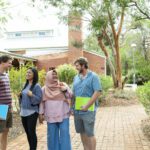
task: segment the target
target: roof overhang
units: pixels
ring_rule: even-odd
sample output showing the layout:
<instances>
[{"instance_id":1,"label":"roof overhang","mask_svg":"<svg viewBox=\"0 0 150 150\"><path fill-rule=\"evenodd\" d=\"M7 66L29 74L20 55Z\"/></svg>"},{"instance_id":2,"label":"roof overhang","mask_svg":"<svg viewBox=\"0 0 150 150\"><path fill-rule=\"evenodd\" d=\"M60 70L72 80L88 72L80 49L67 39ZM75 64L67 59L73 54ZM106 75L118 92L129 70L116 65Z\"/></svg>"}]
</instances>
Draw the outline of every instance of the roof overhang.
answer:
<instances>
[{"instance_id":1,"label":"roof overhang","mask_svg":"<svg viewBox=\"0 0 150 150\"><path fill-rule=\"evenodd\" d=\"M0 50L0 55L3 54L11 56L12 58L24 60L29 61L35 61L33 62L37 61L37 59L30 57L25 56L13 53L5 51L6 50Z\"/></svg>"}]
</instances>

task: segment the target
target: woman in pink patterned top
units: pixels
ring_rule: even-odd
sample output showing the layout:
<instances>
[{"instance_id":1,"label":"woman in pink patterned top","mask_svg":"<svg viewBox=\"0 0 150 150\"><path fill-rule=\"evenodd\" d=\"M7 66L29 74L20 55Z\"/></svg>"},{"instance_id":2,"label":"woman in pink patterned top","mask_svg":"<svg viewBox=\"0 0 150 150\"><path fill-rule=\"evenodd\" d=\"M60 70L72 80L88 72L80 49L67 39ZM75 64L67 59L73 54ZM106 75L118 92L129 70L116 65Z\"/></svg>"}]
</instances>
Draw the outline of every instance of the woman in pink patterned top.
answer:
<instances>
[{"instance_id":1,"label":"woman in pink patterned top","mask_svg":"<svg viewBox=\"0 0 150 150\"><path fill-rule=\"evenodd\" d=\"M42 124L43 120L43 115L47 123L47 142L48 150L71 150L71 145L69 129L69 121L70 111L69 102L71 99L72 93L70 89L67 84L61 82L60 83L58 79L57 72L54 70L52 70L47 73L46 78L45 85L42 90L43 90L43 99L40 105L40 117L39 119Z\"/></svg>"}]
</instances>

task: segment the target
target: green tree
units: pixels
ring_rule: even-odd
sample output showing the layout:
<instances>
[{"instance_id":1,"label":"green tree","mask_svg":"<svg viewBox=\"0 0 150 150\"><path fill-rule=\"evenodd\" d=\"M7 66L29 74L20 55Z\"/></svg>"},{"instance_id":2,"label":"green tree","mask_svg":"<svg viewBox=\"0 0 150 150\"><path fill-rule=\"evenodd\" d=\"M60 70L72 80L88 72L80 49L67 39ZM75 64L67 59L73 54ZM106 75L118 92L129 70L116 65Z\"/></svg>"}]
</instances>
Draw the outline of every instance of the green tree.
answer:
<instances>
[{"instance_id":1,"label":"green tree","mask_svg":"<svg viewBox=\"0 0 150 150\"><path fill-rule=\"evenodd\" d=\"M8 6L9 8L9 2L8 4L7 0L0 0L0 30L2 30L3 29L5 24L7 21L9 16L10 16L7 10Z\"/></svg>"},{"instance_id":2,"label":"green tree","mask_svg":"<svg viewBox=\"0 0 150 150\"><path fill-rule=\"evenodd\" d=\"M144 86L139 87L137 90L137 94L139 97L140 102L142 103L145 108L145 110L148 114L149 116L150 114L150 81L146 83L145 82Z\"/></svg>"},{"instance_id":3,"label":"green tree","mask_svg":"<svg viewBox=\"0 0 150 150\"><path fill-rule=\"evenodd\" d=\"M87 51L95 52L101 55L104 55L104 53L102 52L100 47L99 47L97 39L95 35L94 34L90 34L84 41L84 49Z\"/></svg>"},{"instance_id":4,"label":"green tree","mask_svg":"<svg viewBox=\"0 0 150 150\"><path fill-rule=\"evenodd\" d=\"M77 74L77 69L76 71L75 67L70 64L65 64L58 66L57 69L59 79L61 82L65 82L69 85L71 85L76 74Z\"/></svg>"},{"instance_id":5,"label":"green tree","mask_svg":"<svg viewBox=\"0 0 150 150\"><path fill-rule=\"evenodd\" d=\"M122 86L122 73L121 62L119 42L120 36L121 33L124 20L125 13L127 9L130 2L130 0L101 0L103 1L97 0L72 0L69 2L64 1L66 0L47 0L49 3L60 8L63 11L65 6L69 12L70 10L74 15L75 16L83 14L82 15L84 20L85 20L89 21L90 27L90 28L94 33L97 38L98 42L98 44L105 55L109 65L113 79L114 87L117 88L117 87L121 88ZM110 59L111 55L112 52L113 57L113 61ZM108 48L109 49L111 49L111 52L109 52Z\"/></svg>"},{"instance_id":6,"label":"green tree","mask_svg":"<svg viewBox=\"0 0 150 150\"><path fill-rule=\"evenodd\" d=\"M131 11L133 12L133 17L134 15L135 20L141 20L146 19L150 20L150 11L149 7L150 9L150 4L149 0L131 0L130 6L132 6L134 10L135 11Z\"/></svg>"},{"instance_id":7,"label":"green tree","mask_svg":"<svg viewBox=\"0 0 150 150\"><path fill-rule=\"evenodd\" d=\"M125 76L128 72L129 69L130 73L132 69L133 71L133 56L134 54L135 66L136 72L142 76L142 78L149 79L148 75L149 73L149 65L148 65L150 62L150 44L149 46L150 38L150 20L132 20L127 28L129 32L127 32L122 36L121 49L122 61L123 59L122 63L123 67ZM131 47L132 43L136 44L136 47ZM126 67L128 68L125 68Z\"/></svg>"}]
</instances>

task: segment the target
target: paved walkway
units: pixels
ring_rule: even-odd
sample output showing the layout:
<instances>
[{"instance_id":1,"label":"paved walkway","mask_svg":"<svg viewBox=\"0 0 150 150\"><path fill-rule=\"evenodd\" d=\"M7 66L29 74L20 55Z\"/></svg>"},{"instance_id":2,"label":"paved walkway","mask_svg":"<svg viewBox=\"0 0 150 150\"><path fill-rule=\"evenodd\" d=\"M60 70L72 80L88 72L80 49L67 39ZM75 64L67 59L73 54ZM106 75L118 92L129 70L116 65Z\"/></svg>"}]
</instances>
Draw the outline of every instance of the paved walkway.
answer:
<instances>
[{"instance_id":1,"label":"paved walkway","mask_svg":"<svg viewBox=\"0 0 150 150\"><path fill-rule=\"evenodd\" d=\"M147 116L144 111L143 107L140 105L131 105L133 106L128 106L124 107L120 106L114 107L104 107L100 108L97 114L96 127L95 134L96 132L97 144L97 149L95 150L150 150L150 143L143 134L140 127L141 121L141 120L146 118ZM28 146L26 138L24 134L11 141L8 146L8 150L28 150ZM38 136L38 150L47 150L46 145L46 125L47 124L38 126L37 130ZM71 128L71 132L72 144L73 150L83 150L79 135L75 133L73 121L73 118L71 118L70 126Z\"/></svg>"}]
</instances>

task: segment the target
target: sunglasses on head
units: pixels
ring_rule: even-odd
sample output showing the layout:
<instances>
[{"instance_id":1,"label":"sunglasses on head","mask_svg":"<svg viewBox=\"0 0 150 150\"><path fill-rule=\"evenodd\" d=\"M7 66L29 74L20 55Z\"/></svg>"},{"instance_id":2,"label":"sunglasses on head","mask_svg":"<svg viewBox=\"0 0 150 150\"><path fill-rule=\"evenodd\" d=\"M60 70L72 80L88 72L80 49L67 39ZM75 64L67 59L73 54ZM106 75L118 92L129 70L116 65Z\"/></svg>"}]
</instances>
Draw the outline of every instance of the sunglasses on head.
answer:
<instances>
[{"instance_id":1,"label":"sunglasses on head","mask_svg":"<svg viewBox=\"0 0 150 150\"><path fill-rule=\"evenodd\" d=\"M56 69L55 71L55 67L50 67L49 70L50 72L52 69L53 73L57 74Z\"/></svg>"},{"instance_id":2,"label":"sunglasses on head","mask_svg":"<svg viewBox=\"0 0 150 150\"><path fill-rule=\"evenodd\" d=\"M51 67L50 66L49 71L54 70L55 70L55 67Z\"/></svg>"}]
</instances>

